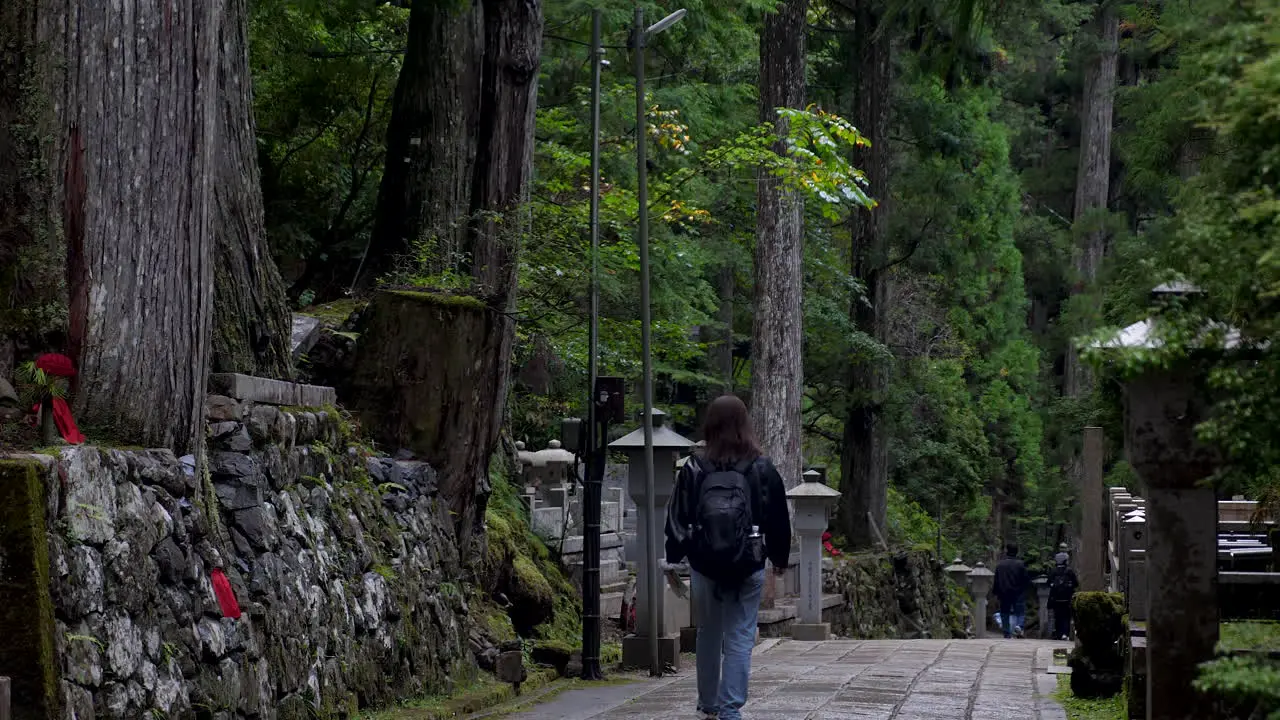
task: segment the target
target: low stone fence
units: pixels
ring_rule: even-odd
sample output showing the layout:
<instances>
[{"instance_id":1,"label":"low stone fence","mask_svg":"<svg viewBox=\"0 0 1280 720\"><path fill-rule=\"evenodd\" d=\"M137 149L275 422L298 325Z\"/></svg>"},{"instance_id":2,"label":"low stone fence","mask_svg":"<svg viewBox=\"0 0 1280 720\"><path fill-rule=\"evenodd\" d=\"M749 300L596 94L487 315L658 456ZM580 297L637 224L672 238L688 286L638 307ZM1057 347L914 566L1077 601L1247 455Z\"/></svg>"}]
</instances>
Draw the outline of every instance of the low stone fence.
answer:
<instances>
[{"instance_id":1,"label":"low stone fence","mask_svg":"<svg viewBox=\"0 0 1280 720\"><path fill-rule=\"evenodd\" d=\"M0 461L4 506L0 526L0 629L7 639L0 651L0 675L13 675L16 717L112 718L181 717L293 719L350 716L356 706L381 705L411 695L447 690L477 672L468 648L467 605L458 583L460 570L447 509L437 498L436 475L426 464L369 456L344 444L339 419L331 410L282 406L251 397L211 396L207 406L211 439L208 477L201 477L191 460L165 451L78 447L63 449L58 457L34 456ZM214 592L224 575L242 612L237 618ZM284 402L301 397L297 391L266 399Z\"/></svg>"}]
</instances>

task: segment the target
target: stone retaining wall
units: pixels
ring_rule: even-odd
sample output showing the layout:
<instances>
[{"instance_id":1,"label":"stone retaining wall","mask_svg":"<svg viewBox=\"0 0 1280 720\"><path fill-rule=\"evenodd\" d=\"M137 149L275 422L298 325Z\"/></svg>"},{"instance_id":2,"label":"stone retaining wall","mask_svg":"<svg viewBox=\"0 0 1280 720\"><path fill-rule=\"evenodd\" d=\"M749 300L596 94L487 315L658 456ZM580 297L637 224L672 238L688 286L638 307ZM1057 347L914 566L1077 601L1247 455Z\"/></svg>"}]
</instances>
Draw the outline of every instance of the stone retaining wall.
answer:
<instances>
[{"instance_id":1,"label":"stone retaining wall","mask_svg":"<svg viewBox=\"0 0 1280 720\"><path fill-rule=\"evenodd\" d=\"M426 464L373 457L342 442L339 417L321 410L289 409L213 395L207 405L210 428L209 478L199 477L190 458L178 459L170 451L68 448L57 458L35 456L45 524L52 603L56 701L64 718L277 718L348 717L356 706L381 705L411 695L444 690L476 673L463 623L468 612L447 510L437 498L436 475ZM239 619L225 618L213 591L210 574L219 567L226 573L243 613ZM20 706L16 718L44 716L38 709L26 715ZM0 582L0 604L9 599Z\"/></svg>"},{"instance_id":2,"label":"stone retaining wall","mask_svg":"<svg viewBox=\"0 0 1280 720\"><path fill-rule=\"evenodd\" d=\"M894 553L859 553L836 558L832 572L826 574L826 591L840 593L844 599L844 612L833 614L833 632L839 636L855 638L924 638L947 639L964 637L967 612L962 591L948 579L931 552L919 550Z\"/></svg>"}]
</instances>

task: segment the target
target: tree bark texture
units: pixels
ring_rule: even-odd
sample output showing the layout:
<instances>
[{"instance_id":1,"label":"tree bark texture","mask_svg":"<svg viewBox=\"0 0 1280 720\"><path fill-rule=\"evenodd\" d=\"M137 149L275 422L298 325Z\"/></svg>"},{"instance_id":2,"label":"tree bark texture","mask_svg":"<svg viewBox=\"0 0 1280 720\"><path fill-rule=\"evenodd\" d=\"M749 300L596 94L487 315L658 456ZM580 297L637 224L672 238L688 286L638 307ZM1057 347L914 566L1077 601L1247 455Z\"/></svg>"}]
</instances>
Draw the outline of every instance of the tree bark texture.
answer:
<instances>
[{"instance_id":1,"label":"tree bark texture","mask_svg":"<svg viewBox=\"0 0 1280 720\"><path fill-rule=\"evenodd\" d=\"M752 420L766 453L771 456L789 489L800 482L802 469L803 329L803 200L796 192L783 187L780 180L762 171L758 175L756 244L754 258L754 305L752 339ZM762 121L775 123L779 137L787 134L787 123L776 113L777 108L804 108L805 96L805 56L808 0L790 0L780 5L776 14L766 15L760 48L760 104ZM774 150L786 153L786 145L780 141Z\"/></svg>"},{"instance_id":2,"label":"tree bark texture","mask_svg":"<svg viewBox=\"0 0 1280 720\"><path fill-rule=\"evenodd\" d=\"M852 275L864 284L866 295L853 298L850 313L856 327L880 343L888 342L889 277L885 270L888 260L889 173L890 169L889 127L892 74L892 47L888 32L879 32L882 20L878 4L868 0L858 0L855 15L856 110L854 124L870 138L872 146L856 151L854 162L867 174L870 195L880 203L875 209L857 209L852 219ZM876 527L884 533L887 510L888 470L887 434L882 418L890 371L881 359L855 359L851 365L846 395L848 403L841 448L841 526L854 548L872 548L877 542Z\"/></svg>"},{"instance_id":3,"label":"tree bark texture","mask_svg":"<svg viewBox=\"0 0 1280 720\"><path fill-rule=\"evenodd\" d=\"M212 231L214 168L212 156L217 135L218 30L223 11L222 0L132 0L115 4L73 0L28 0L4 7L18 22L4 31L19 29L18 53L39 49L36 63L28 63L22 81L32 103L25 110L47 119L47 135L21 145L29 157L37 147L49 148L29 179L27 234L59 232L65 245L68 310L68 350L79 366L74 410L84 427L106 437L187 452L203 434L203 408L210 353L214 237ZM43 218L29 196L46 193L61 216L61 228Z\"/></svg>"},{"instance_id":4,"label":"tree bark texture","mask_svg":"<svg viewBox=\"0 0 1280 720\"><path fill-rule=\"evenodd\" d=\"M456 372L466 374L485 394L467 400L468 423L475 426L475 432L456 430L446 436L423 435L417 450L442 459L460 439L471 447L463 460L451 460L442 471L442 487L454 510L460 545L465 549L482 522L488 491L488 460L496 446L504 413L514 332L513 320L519 244L529 225L526 210L532 175L534 117L542 35L541 0L485 0L462 7L445 3L415 3L411 13L409 52L398 84L388 140L388 162L379 199L379 222L365 275L367 283L412 241L423 240L433 249L430 272L449 271L469 281L468 295L483 307L487 318L470 341L441 335L442 344L462 346L455 352L432 346L423 351L440 355L440 363L457 363ZM456 412L447 395L428 396L421 411L446 415ZM424 339L405 330L406 342Z\"/></svg>"},{"instance_id":5,"label":"tree bark texture","mask_svg":"<svg viewBox=\"0 0 1280 720\"><path fill-rule=\"evenodd\" d=\"M46 88L48 54L40 51L38 30L39 0L8 0L0 4L0 378L12 377L17 336L26 335L29 340L52 331L65 330L66 293L63 246L49 167L54 150L55 118Z\"/></svg>"},{"instance_id":6,"label":"tree bark texture","mask_svg":"<svg viewBox=\"0 0 1280 720\"><path fill-rule=\"evenodd\" d=\"M1078 246L1076 252L1077 279L1072 294L1087 292L1096 278L1106 252L1107 232L1097 225L1099 218L1087 218L1091 213L1108 208L1111 173L1111 141L1117 78L1119 22L1116 12L1109 3L1100 3L1095 20L1098 46L1097 53L1089 59L1086 71L1081 110L1081 143L1074 206L1074 221L1077 225ZM1074 347L1067 350L1064 389L1066 395L1076 397L1087 394L1092 386L1090 374L1081 361Z\"/></svg>"},{"instance_id":7,"label":"tree bark texture","mask_svg":"<svg viewBox=\"0 0 1280 720\"><path fill-rule=\"evenodd\" d=\"M283 282L266 243L260 173L257 162L257 148L248 53L248 0L226 0L225 13L220 29L219 94L219 152L215 169L216 236L213 342L213 368L215 372L235 372L286 380L292 376L291 337L292 324Z\"/></svg>"},{"instance_id":8,"label":"tree bark texture","mask_svg":"<svg viewBox=\"0 0 1280 720\"><path fill-rule=\"evenodd\" d=\"M348 385L342 388L344 404L359 415L362 427L389 451L408 448L438 471L442 495L448 498L458 523L471 516L477 483L488 474L489 459L497 445L507 385L499 379L508 373L509 358L503 354L509 319L475 298L410 291L379 291L365 311L352 376Z\"/></svg>"},{"instance_id":9,"label":"tree bark texture","mask_svg":"<svg viewBox=\"0 0 1280 720\"><path fill-rule=\"evenodd\" d=\"M465 245L479 119L483 16L480 1L422 2L412 4L407 49L396 90L387 133L387 157L379 194L371 244L357 283L371 288L380 276L396 267L397 257L410 252L418 242L427 242L432 258L425 272L440 273L456 266Z\"/></svg>"},{"instance_id":10,"label":"tree bark texture","mask_svg":"<svg viewBox=\"0 0 1280 720\"><path fill-rule=\"evenodd\" d=\"M720 392L732 392L733 386L734 317L737 285L735 268L730 264L726 264L717 272L717 279L719 302L717 314L717 324L708 328L709 340L709 358L712 376L720 380Z\"/></svg>"}]
</instances>

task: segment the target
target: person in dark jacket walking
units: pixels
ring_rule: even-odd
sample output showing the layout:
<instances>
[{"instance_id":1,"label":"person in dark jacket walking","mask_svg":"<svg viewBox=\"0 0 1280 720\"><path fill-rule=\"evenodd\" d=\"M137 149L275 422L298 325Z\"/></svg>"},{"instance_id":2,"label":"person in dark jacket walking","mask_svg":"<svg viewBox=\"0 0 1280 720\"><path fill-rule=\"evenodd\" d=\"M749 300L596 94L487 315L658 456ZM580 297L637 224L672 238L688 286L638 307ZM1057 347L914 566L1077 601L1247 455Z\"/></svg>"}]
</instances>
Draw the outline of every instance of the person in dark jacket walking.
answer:
<instances>
[{"instance_id":1,"label":"person in dark jacket walking","mask_svg":"<svg viewBox=\"0 0 1280 720\"><path fill-rule=\"evenodd\" d=\"M773 463L761 454L745 404L734 395L723 395L711 403L702 429L706 447L692 456L681 467L666 513L666 562L672 566L688 558L691 569L693 603L697 618L697 709L702 719L741 720L740 710L747 702L751 655L756 635L758 612L765 581L766 558L779 575L785 570L790 554L791 528L784 483Z\"/></svg>"},{"instance_id":2,"label":"person in dark jacket walking","mask_svg":"<svg viewBox=\"0 0 1280 720\"><path fill-rule=\"evenodd\" d=\"M1018 548L1013 544L1007 544L1006 549L1006 557L997 564L994 581L994 591L999 601L1003 633L1006 639L1014 635L1014 619L1020 599L1025 600L1025 596L1030 583L1030 575L1025 565L1018 557ZM1021 633L1020 626L1017 632Z\"/></svg>"},{"instance_id":3,"label":"person in dark jacket walking","mask_svg":"<svg viewBox=\"0 0 1280 720\"><path fill-rule=\"evenodd\" d=\"M1070 640L1070 634L1073 597L1079 585L1076 573L1068 566L1066 557L1061 557L1056 561L1056 565L1049 575L1049 587L1050 591L1049 600L1054 617L1055 631L1054 637L1061 640Z\"/></svg>"}]
</instances>

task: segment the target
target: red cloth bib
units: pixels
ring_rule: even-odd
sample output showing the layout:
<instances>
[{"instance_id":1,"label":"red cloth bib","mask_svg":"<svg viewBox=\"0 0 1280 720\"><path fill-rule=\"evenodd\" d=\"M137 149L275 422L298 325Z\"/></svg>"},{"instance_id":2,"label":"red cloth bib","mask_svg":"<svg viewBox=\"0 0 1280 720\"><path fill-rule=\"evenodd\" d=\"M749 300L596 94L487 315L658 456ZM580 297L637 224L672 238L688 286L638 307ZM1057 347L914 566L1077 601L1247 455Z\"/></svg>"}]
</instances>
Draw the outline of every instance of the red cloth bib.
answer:
<instances>
[{"instance_id":1,"label":"red cloth bib","mask_svg":"<svg viewBox=\"0 0 1280 720\"><path fill-rule=\"evenodd\" d=\"M224 617L238 620L241 616L241 610L229 581L222 569L214 569L211 574L212 585Z\"/></svg>"}]
</instances>

